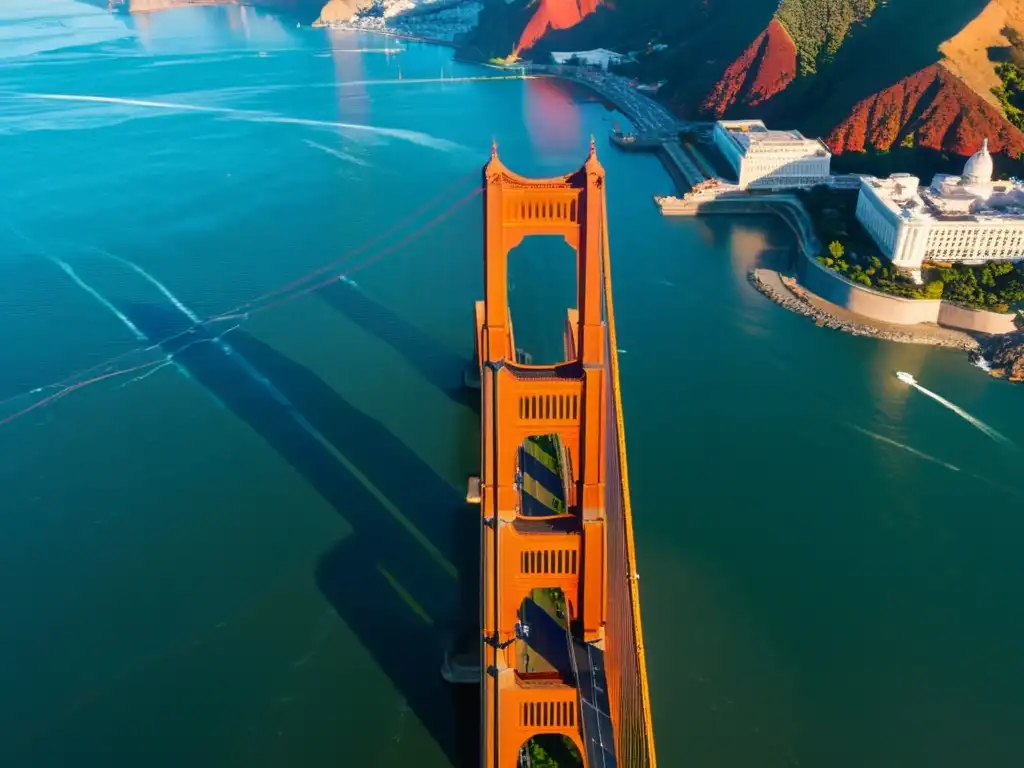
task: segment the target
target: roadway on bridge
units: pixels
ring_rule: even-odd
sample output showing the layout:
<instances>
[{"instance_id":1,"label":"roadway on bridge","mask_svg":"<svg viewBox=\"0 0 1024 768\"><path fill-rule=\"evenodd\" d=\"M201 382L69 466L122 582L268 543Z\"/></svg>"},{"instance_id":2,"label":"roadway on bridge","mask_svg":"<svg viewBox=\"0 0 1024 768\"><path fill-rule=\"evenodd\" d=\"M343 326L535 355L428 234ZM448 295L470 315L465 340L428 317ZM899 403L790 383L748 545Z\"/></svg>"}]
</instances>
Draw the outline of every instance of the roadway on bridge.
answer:
<instances>
[{"instance_id":1,"label":"roadway on bridge","mask_svg":"<svg viewBox=\"0 0 1024 768\"><path fill-rule=\"evenodd\" d=\"M557 672L578 686L582 702L583 732L588 765L602 768L612 768L616 765L613 733L604 666L604 652L571 636L567 625L564 597L560 600L547 589L538 589L524 602L521 619L529 629L529 640L519 644L517 663L524 672ZM519 459L522 476L522 514L528 518L567 513L558 447L550 436L528 438L520 449Z\"/></svg>"},{"instance_id":2,"label":"roadway on bridge","mask_svg":"<svg viewBox=\"0 0 1024 768\"><path fill-rule=\"evenodd\" d=\"M557 672L567 681L577 686L581 697L582 735L587 754L587 764L596 768L616 768L613 724L611 719L603 650L573 637L563 618L557 616L550 597L545 590L535 590L533 598L524 601L521 619L529 629L529 640L519 644L519 661L523 670L529 672Z\"/></svg>"},{"instance_id":3,"label":"roadway on bridge","mask_svg":"<svg viewBox=\"0 0 1024 768\"><path fill-rule=\"evenodd\" d=\"M560 469L557 449L551 436L529 437L519 449L519 463L522 479L521 510L525 517L547 517L565 513L565 496ZM550 645L547 653L529 643L519 643L517 663L526 672L568 671L568 658L550 658ZM525 603L522 620L529 625L526 613L536 617L550 616L552 621L559 621L559 605L554 595L544 589L536 589ZM563 644L562 656L566 657Z\"/></svg>"},{"instance_id":4,"label":"roadway on bridge","mask_svg":"<svg viewBox=\"0 0 1024 768\"><path fill-rule=\"evenodd\" d=\"M551 436L528 437L519 451L519 460L522 476L522 515L527 516L547 516L566 513L565 497L557 449Z\"/></svg>"}]
</instances>

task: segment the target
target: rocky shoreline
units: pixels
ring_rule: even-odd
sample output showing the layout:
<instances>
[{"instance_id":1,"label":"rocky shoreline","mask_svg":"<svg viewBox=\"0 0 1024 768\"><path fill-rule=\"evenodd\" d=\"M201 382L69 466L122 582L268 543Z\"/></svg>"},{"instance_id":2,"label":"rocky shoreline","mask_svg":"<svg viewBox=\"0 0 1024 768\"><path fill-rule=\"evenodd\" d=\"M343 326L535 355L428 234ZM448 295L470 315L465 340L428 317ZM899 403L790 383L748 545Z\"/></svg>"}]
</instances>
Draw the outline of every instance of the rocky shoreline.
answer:
<instances>
[{"instance_id":1,"label":"rocky shoreline","mask_svg":"<svg viewBox=\"0 0 1024 768\"><path fill-rule=\"evenodd\" d=\"M1007 378L1010 382L1024 383L1024 330L995 338L985 344L981 353L989 363L991 376L1001 378Z\"/></svg>"},{"instance_id":2,"label":"rocky shoreline","mask_svg":"<svg viewBox=\"0 0 1024 768\"><path fill-rule=\"evenodd\" d=\"M912 328L899 331L881 328L861 323L853 323L841 320L828 312L799 297L798 293L799 289L794 280L778 275L786 288L791 281L798 292L780 290L766 281L760 269L753 269L747 275L754 288L784 308L814 320L818 326L859 336L866 336L901 343L925 344L974 352L980 350L981 346L978 341L965 334L957 337L943 337L915 332Z\"/></svg>"}]
</instances>

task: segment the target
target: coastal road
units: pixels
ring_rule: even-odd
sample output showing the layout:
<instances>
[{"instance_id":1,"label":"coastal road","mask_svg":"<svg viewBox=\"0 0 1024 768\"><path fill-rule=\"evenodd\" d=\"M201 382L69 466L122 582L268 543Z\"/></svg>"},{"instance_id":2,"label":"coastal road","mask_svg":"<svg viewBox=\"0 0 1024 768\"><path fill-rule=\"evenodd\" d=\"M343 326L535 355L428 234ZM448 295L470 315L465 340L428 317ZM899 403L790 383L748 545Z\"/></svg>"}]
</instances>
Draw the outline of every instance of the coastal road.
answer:
<instances>
[{"instance_id":1,"label":"coastal road","mask_svg":"<svg viewBox=\"0 0 1024 768\"><path fill-rule=\"evenodd\" d=\"M585 84L610 101L630 118L633 123L637 133L662 135L675 137L684 126L666 107L633 88L628 79L611 73L585 70L575 70L569 67L535 66L532 70L549 72Z\"/></svg>"}]
</instances>

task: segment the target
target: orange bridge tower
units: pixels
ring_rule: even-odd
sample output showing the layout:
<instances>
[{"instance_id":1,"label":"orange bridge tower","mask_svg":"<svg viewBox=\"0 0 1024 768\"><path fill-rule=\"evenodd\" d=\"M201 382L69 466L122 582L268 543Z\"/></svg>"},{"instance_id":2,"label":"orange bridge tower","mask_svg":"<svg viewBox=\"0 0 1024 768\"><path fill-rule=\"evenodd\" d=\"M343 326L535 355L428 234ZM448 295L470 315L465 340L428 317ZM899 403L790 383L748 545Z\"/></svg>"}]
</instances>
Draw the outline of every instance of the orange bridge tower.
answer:
<instances>
[{"instance_id":1,"label":"orange bridge tower","mask_svg":"<svg viewBox=\"0 0 1024 768\"><path fill-rule=\"evenodd\" d=\"M479 497L481 514L482 768L515 768L522 744L536 735L557 734L573 741L586 764L594 764L585 732L585 705L576 648L603 648L606 627L607 593L606 471L609 388L603 274L605 173L592 143L584 166L564 177L529 179L507 170L494 148L483 170L485 219L484 235L485 299L476 304L477 353L481 379L481 473L471 480L471 496ZM553 365L531 365L518 362L508 301L507 264L509 252L530 235L560 235L576 250L577 307L568 311L563 332L564 362ZM560 588L565 597L568 670L556 672L533 672L522 669L515 649L526 631L518 611L525 598L541 588ZM523 515L521 451L524 441L536 435L552 435L564 458L560 469L565 497L565 514L538 517ZM614 756L614 744L605 743L605 748ZM604 741L614 740L609 726Z\"/></svg>"}]
</instances>

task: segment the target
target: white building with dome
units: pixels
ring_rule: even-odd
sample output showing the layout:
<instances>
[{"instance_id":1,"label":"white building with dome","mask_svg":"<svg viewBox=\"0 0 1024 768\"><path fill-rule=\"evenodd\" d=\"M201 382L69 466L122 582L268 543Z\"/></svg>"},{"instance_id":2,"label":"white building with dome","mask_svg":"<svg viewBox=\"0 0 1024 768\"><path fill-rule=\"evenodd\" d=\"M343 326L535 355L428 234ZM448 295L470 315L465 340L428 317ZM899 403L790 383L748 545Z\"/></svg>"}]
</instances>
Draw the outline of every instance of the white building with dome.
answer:
<instances>
[{"instance_id":1,"label":"white building with dome","mask_svg":"<svg viewBox=\"0 0 1024 768\"><path fill-rule=\"evenodd\" d=\"M921 187L918 177L907 174L894 174L885 179L867 176L862 178L856 212L857 218L894 265L908 271L920 282L922 261L981 263L991 260L1024 260L1024 183L1018 180L992 181L993 163L986 138L981 149L968 160L961 176L937 174L929 187Z\"/></svg>"}]
</instances>

